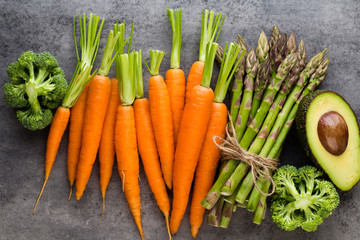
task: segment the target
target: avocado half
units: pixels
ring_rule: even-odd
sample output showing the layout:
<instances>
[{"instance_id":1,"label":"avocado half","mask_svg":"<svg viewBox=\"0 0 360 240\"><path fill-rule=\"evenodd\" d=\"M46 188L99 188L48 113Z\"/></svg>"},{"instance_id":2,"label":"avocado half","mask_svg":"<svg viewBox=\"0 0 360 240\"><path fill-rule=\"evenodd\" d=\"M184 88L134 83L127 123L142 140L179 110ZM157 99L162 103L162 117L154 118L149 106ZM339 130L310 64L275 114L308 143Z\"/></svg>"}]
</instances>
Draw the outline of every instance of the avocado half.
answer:
<instances>
[{"instance_id":1,"label":"avocado half","mask_svg":"<svg viewBox=\"0 0 360 240\"><path fill-rule=\"evenodd\" d=\"M325 90L318 90L306 96L300 103L296 118L296 125L298 136L307 154L328 176L333 183L342 191L347 191L353 188L360 180L360 134L359 127L356 116L350 106L341 96L334 92Z\"/></svg>"}]
</instances>

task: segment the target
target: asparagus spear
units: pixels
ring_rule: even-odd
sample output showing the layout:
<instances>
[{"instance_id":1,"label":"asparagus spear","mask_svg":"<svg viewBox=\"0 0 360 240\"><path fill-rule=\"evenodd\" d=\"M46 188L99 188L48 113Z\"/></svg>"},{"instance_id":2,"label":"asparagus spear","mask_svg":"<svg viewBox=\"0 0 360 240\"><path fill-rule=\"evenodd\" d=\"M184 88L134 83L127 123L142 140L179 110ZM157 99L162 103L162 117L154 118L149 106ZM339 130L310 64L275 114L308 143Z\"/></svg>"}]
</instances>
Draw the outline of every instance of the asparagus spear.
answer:
<instances>
[{"instance_id":1,"label":"asparagus spear","mask_svg":"<svg viewBox=\"0 0 360 240\"><path fill-rule=\"evenodd\" d=\"M287 54L291 54L296 52L297 50L296 46L296 42L294 33L291 33L291 34L287 41Z\"/></svg>"},{"instance_id":2,"label":"asparagus spear","mask_svg":"<svg viewBox=\"0 0 360 240\"><path fill-rule=\"evenodd\" d=\"M279 66L276 77L271 82L267 89L269 93L265 96L255 117L247 129L244 136L240 142L241 147L246 150L248 149L252 141L260 129L262 123L276 95L279 90L282 83L285 79L289 72L295 64L297 59L296 54L290 54L284 59L283 63ZM241 162L224 185L221 190L221 194L226 196L232 194L235 190L239 183L246 173L249 167L245 162ZM235 161L237 160L231 160L228 162Z\"/></svg>"},{"instance_id":3,"label":"asparagus spear","mask_svg":"<svg viewBox=\"0 0 360 240\"><path fill-rule=\"evenodd\" d=\"M297 111L300 103L303 98L307 95L314 91L322 82L327 74L327 70L329 63L329 57L325 58L319 66L316 71L312 76L309 83L305 89L301 94L301 96L297 99L288 116L285 123L280 132L272 149L269 154L269 156L274 156L278 155L289 131L296 116ZM262 220L261 216L265 214L266 206L262 204L266 201L266 195L261 195L253 220L253 223L260 224ZM269 182L266 182L262 190L266 192L269 190L270 184Z\"/></svg>"},{"instance_id":4,"label":"asparagus spear","mask_svg":"<svg viewBox=\"0 0 360 240\"><path fill-rule=\"evenodd\" d=\"M253 118L254 118L259 107L264 93L266 89L270 79L271 69L270 59L268 57L261 65L259 68L256 79L254 89L254 95L251 108L250 113L248 120L248 125L250 124Z\"/></svg>"},{"instance_id":5,"label":"asparagus spear","mask_svg":"<svg viewBox=\"0 0 360 240\"><path fill-rule=\"evenodd\" d=\"M221 217L219 226L222 228L228 228L233 211L234 203L233 204L225 201L223 207L221 214Z\"/></svg>"},{"instance_id":6,"label":"asparagus spear","mask_svg":"<svg viewBox=\"0 0 360 240\"><path fill-rule=\"evenodd\" d=\"M281 36L281 34L277 26L275 24L272 29L272 31L269 41L269 48L271 49L273 48L275 44Z\"/></svg>"},{"instance_id":7,"label":"asparagus spear","mask_svg":"<svg viewBox=\"0 0 360 240\"><path fill-rule=\"evenodd\" d=\"M207 217L207 224L212 226L219 227L220 223L220 220L223 207L224 203L224 199L222 197L215 205L212 209L209 210Z\"/></svg>"},{"instance_id":8,"label":"asparagus spear","mask_svg":"<svg viewBox=\"0 0 360 240\"><path fill-rule=\"evenodd\" d=\"M268 41L266 35L262 30L258 39L256 51L256 57L257 57L259 61L259 65L260 65L268 58L269 46Z\"/></svg>"},{"instance_id":9,"label":"asparagus spear","mask_svg":"<svg viewBox=\"0 0 360 240\"><path fill-rule=\"evenodd\" d=\"M286 56L287 54L287 36L285 32L279 39L275 45L270 52L270 54L269 56L272 62L272 65L274 74L276 74L276 71Z\"/></svg>"},{"instance_id":10,"label":"asparagus spear","mask_svg":"<svg viewBox=\"0 0 360 240\"><path fill-rule=\"evenodd\" d=\"M254 79L256 75L259 62L258 61L257 57L256 57L254 49L251 49L251 50L248 55L246 61L246 72L244 93L242 99L240 107L240 110L235 123L235 130L238 141L241 139L245 131L248 119L249 114L251 109L251 105L253 93L254 85Z\"/></svg>"},{"instance_id":11,"label":"asparagus spear","mask_svg":"<svg viewBox=\"0 0 360 240\"><path fill-rule=\"evenodd\" d=\"M253 97L252 104L249 117L248 119L248 123L250 123L252 119L253 119L260 104L264 91L264 90L267 86L268 82L268 78L270 75L271 71L270 67L269 52L269 44L266 37L265 32L261 31L257 44L256 54L259 61L258 73L256 79L254 88L254 92L255 92Z\"/></svg>"},{"instance_id":12,"label":"asparagus spear","mask_svg":"<svg viewBox=\"0 0 360 240\"><path fill-rule=\"evenodd\" d=\"M223 197L225 202L224 203L223 209L221 215L220 223L220 227L225 228L227 228L230 222L231 217L233 212L235 211L234 208L234 206L236 210L235 200L236 194L236 190L235 193L229 196Z\"/></svg>"}]
</instances>

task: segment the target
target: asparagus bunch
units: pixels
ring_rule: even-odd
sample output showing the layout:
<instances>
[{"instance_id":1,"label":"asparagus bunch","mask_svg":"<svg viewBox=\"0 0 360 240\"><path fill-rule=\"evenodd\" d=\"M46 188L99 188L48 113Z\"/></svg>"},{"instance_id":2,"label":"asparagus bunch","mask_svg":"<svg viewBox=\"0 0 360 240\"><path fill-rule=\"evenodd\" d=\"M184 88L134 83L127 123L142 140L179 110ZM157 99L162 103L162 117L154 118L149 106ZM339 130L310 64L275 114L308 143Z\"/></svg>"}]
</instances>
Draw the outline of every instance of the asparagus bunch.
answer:
<instances>
[{"instance_id":1,"label":"asparagus bunch","mask_svg":"<svg viewBox=\"0 0 360 240\"><path fill-rule=\"evenodd\" d=\"M303 40L296 48L296 41L293 33L286 40L286 34L282 35L275 25L268 42L265 35L261 31L255 55L252 49L246 59L245 70L242 79L246 71L245 79L252 79L253 90L245 88L242 100L238 105L248 106L241 108L238 114L242 122L246 114L250 120L245 124L243 136L238 138L240 146L249 152L265 157L278 158L281 152L283 143L294 119L299 104L302 98L314 90L324 79L329 61L328 57L323 61L325 50L315 56L306 65L306 52ZM233 211L235 211L237 206L246 208L254 213L253 223L260 224L264 216L266 208L266 196L261 194L258 189L253 187L252 173L248 173L250 168L248 164L234 160L228 160L223 166L215 183L201 203L207 209L217 208L217 225L221 227L227 227ZM270 181L257 181L257 185L262 192L268 192L270 187ZM253 72L257 60L258 70L255 80ZM252 99L245 97L247 89L252 95Z\"/></svg>"},{"instance_id":2,"label":"asparagus bunch","mask_svg":"<svg viewBox=\"0 0 360 240\"><path fill-rule=\"evenodd\" d=\"M268 94L264 96L264 100L263 100L257 113L251 124L247 129L244 136L240 142L240 146L246 150L247 150L256 134L260 128L262 122L273 101L276 94L279 90L282 83L286 78L289 72L295 64L296 60L296 54L292 54L287 57L279 67L278 71L275 78L271 81L267 89ZM236 160L229 160L223 169L220 173L217 180L206 196L201 203L205 208L210 209L212 208L220 197L220 193L226 196L231 195L235 190L243 176L247 173L249 167L246 163L242 162L240 163ZM260 126L256 125L260 123ZM250 132L248 130L251 128ZM242 140L246 139L246 141Z\"/></svg>"}]
</instances>

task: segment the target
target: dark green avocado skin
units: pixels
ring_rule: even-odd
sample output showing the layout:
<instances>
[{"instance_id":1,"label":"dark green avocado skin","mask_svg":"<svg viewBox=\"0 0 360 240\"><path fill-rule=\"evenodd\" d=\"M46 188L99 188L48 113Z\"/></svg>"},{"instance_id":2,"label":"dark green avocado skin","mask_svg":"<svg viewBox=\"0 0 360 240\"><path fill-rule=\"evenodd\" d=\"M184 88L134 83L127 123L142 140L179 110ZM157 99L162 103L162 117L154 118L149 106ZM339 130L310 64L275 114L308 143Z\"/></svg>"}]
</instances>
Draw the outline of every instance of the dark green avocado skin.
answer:
<instances>
[{"instance_id":1,"label":"dark green avocado skin","mask_svg":"<svg viewBox=\"0 0 360 240\"><path fill-rule=\"evenodd\" d=\"M306 133L306 117L308 108L314 98L321 94L329 92L338 95L341 99L347 103L340 95L332 91L328 90L318 90L311 93L309 94L303 98L299 105L299 109L298 109L295 121L296 121L296 129L297 135L304 150L308 158L310 158L319 169L330 179L330 178L327 173L323 169L321 165L317 160L313 153L312 152L308 142L308 139ZM358 184L356 183L347 191L349 191L350 190ZM353 113L355 116L355 114L350 106L349 107ZM359 127L359 123L356 123L358 127ZM339 189L342 191L344 190Z\"/></svg>"},{"instance_id":2,"label":"dark green avocado skin","mask_svg":"<svg viewBox=\"0 0 360 240\"><path fill-rule=\"evenodd\" d=\"M297 112L296 119L296 129L298 137L302 146L305 151L306 155L317 165L319 166L319 165L316 159L312 153L310 148L308 142L306 134L306 120L307 110L309 106L315 97L325 92L330 92L326 90L318 90L311 93L309 94L303 98L299 105L299 108Z\"/></svg>"}]
</instances>

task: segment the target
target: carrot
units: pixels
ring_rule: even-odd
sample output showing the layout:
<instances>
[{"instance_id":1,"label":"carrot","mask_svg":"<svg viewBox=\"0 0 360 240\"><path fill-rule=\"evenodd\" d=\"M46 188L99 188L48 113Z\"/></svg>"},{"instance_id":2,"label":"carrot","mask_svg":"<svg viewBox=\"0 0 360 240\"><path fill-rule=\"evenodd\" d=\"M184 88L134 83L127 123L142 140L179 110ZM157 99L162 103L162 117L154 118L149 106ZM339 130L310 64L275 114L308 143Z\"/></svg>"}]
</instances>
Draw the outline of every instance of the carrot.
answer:
<instances>
[{"instance_id":1,"label":"carrot","mask_svg":"<svg viewBox=\"0 0 360 240\"><path fill-rule=\"evenodd\" d=\"M100 186L103 202L103 209L101 219L102 220L105 210L105 198L106 190L113 172L113 168L115 153L115 126L117 109L120 104L120 99L118 85L118 79L114 78L111 81L111 87L110 98L108 104L101 137L99 149L100 176ZM117 41L115 45L115 50L117 54L124 54L125 30L125 21L121 24L116 23L114 26L114 32L120 32L120 36ZM130 49L132 36L134 25L132 25L129 43L128 48L128 52ZM120 74L116 72L117 76Z\"/></svg>"},{"instance_id":2,"label":"carrot","mask_svg":"<svg viewBox=\"0 0 360 240\"><path fill-rule=\"evenodd\" d=\"M169 223L170 201L166 190L166 186L163 178L158 154L151 120L149 102L147 98L144 98L143 88L142 67L141 51L139 49L139 53L136 53L137 68L136 71L136 92L135 96L136 98L133 105L135 115L136 135L140 154L148 181L157 203L160 209L164 214L169 236L171 240L171 235L169 227Z\"/></svg>"},{"instance_id":3,"label":"carrot","mask_svg":"<svg viewBox=\"0 0 360 240\"><path fill-rule=\"evenodd\" d=\"M164 53L164 52L156 50L150 50L150 69L148 66L148 69L152 76L149 80L149 98L151 118L155 136L156 143L160 158L162 171L166 185L170 190L172 187L172 176L174 156L174 145L173 124L169 94L165 83L163 77L159 75L159 69Z\"/></svg>"},{"instance_id":4,"label":"carrot","mask_svg":"<svg viewBox=\"0 0 360 240\"><path fill-rule=\"evenodd\" d=\"M140 191L138 182L139 172L139 163L136 134L134 110L132 105L135 98L135 76L134 69L136 69L135 52L128 54L122 54L116 58L117 66L121 67L119 84L120 98L122 104L118 107L117 112L115 131L115 145L119 175L121 179L124 192L130 209L142 239L144 239L141 223L141 214Z\"/></svg>"},{"instance_id":5,"label":"carrot","mask_svg":"<svg viewBox=\"0 0 360 240\"><path fill-rule=\"evenodd\" d=\"M204 65L206 54L207 49L206 49L208 42L216 42L221 30L223 22L225 17L222 19L222 13L216 14L214 20L214 12L210 10L210 15L208 10L204 9L202 12L202 20L201 33L200 42L199 57L198 61L194 62L189 72L186 85L186 101L189 101L190 91L196 86L201 84ZM215 37L216 34L216 39Z\"/></svg>"},{"instance_id":6,"label":"carrot","mask_svg":"<svg viewBox=\"0 0 360 240\"><path fill-rule=\"evenodd\" d=\"M209 43L209 52L207 53L203 76L202 79L202 84L193 88L188 102L186 102L180 127L178 139L178 143L175 154L173 178L174 183L173 194L173 204L170 222L170 229L172 233L176 233L179 227L186 208L193 178L195 170L199 157L202 145L206 132L211 113L214 94L210 86L213 64L217 47L217 43Z\"/></svg>"},{"instance_id":7,"label":"carrot","mask_svg":"<svg viewBox=\"0 0 360 240\"><path fill-rule=\"evenodd\" d=\"M204 139L195 175L194 186L190 211L190 223L192 236L195 238L202 223L205 209L200 203L212 186L216 172L218 163L221 156L221 152L214 143L213 137L217 136L223 138L225 137L225 130L227 122L227 115L228 113L227 108L223 101L226 95L227 90L235 70L242 56L240 58L235 65L236 59L239 53L240 48L237 44L231 43L227 55L225 53L222 63L215 91L214 101L212 105L212 109L210 119L207 127L207 131ZM224 52L226 53L227 47L227 43L226 43Z\"/></svg>"},{"instance_id":8,"label":"carrot","mask_svg":"<svg viewBox=\"0 0 360 240\"><path fill-rule=\"evenodd\" d=\"M111 81L111 88L110 97L104 122L103 129L100 142L99 151L100 175L100 187L103 200L103 216L105 209L105 193L111 177L113 168L115 153L115 142L114 137L116 116L116 112L120 102L118 87L118 80L114 78Z\"/></svg>"},{"instance_id":9,"label":"carrot","mask_svg":"<svg viewBox=\"0 0 360 240\"><path fill-rule=\"evenodd\" d=\"M77 61L77 65L69 85L61 106L57 110L53 119L50 129L47 144L45 167L45 177L43 185L33 210L33 214L35 214L36 209L50 175L51 170L56 158L60 142L67 126L70 116L70 108L74 106L86 85L92 78L95 74L95 70L91 75L92 65L95 60L97 51L99 45L102 28L105 20L103 18L98 29L98 24L100 19L97 15L90 14L88 18L88 25L87 23L87 17L84 15L82 16L83 20L81 20L81 16L79 13L80 31L80 49L82 54L80 60L77 46L75 28L75 15L73 19L73 26L74 40L76 49ZM85 29L87 24L88 30Z\"/></svg>"},{"instance_id":10,"label":"carrot","mask_svg":"<svg viewBox=\"0 0 360 240\"><path fill-rule=\"evenodd\" d=\"M68 178L70 185L70 191L68 200L72 199L71 198L73 186L75 181L76 175L77 166L80 154L82 135L84 115L86 103L88 84L87 84L75 104L71 109L70 122L69 130L68 151L67 158Z\"/></svg>"},{"instance_id":11,"label":"carrot","mask_svg":"<svg viewBox=\"0 0 360 240\"><path fill-rule=\"evenodd\" d=\"M171 61L170 63L171 67L166 73L165 77L165 81L169 94L171 106L173 122L174 136L174 143L176 147L178 133L183 110L185 102L185 78L184 71L180 69L180 52L181 48L182 26L182 10L175 10L167 9L167 13L171 24L173 35L172 51L171 56Z\"/></svg>"}]
</instances>

